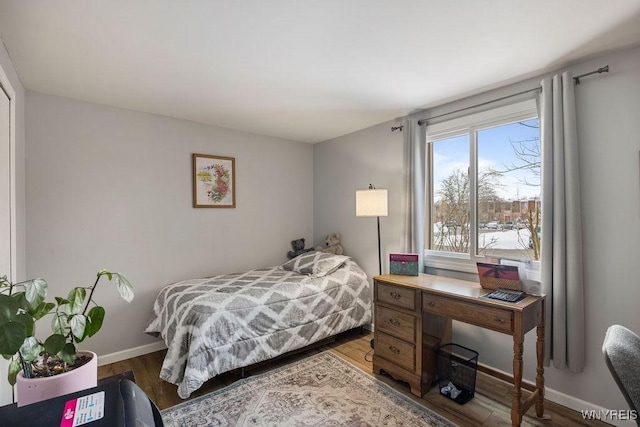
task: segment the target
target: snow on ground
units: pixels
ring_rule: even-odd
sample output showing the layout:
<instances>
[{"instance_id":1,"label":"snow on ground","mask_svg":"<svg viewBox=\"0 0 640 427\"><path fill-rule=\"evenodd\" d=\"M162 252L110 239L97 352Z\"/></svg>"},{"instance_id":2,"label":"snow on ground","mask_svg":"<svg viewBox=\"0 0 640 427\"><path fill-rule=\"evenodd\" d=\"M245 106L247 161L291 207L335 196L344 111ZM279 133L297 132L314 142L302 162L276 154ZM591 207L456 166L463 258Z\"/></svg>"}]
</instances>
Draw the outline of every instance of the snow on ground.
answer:
<instances>
[{"instance_id":1,"label":"snow on ground","mask_svg":"<svg viewBox=\"0 0 640 427\"><path fill-rule=\"evenodd\" d=\"M530 233L528 229L524 228L519 230L493 230L489 231L481 230L478 237L478 245L480 248L485 247L495 238L495 244L489 246L494 249L521 249L528 248Z\"/></svg>"},{"instance_id":2,"label":"snow on ground","mask_svg":"<svg viewBox=\"0 0 640 427\"><path fill-rule=\"evenodd\" d=\"M528 229L522 228L523 229L501 230L494 230L482 229L479 231L478 242L478 248L516 250L529 249L529 241L530 233ZM448 228L437 223L438 224L434 224L434 233L436 236L439 232L441 226L444 233L448 232ZM459 241L461 237L459 233L456 237ZM458 234L460 231L458 228Z\"/></svg>"}]
</instances>

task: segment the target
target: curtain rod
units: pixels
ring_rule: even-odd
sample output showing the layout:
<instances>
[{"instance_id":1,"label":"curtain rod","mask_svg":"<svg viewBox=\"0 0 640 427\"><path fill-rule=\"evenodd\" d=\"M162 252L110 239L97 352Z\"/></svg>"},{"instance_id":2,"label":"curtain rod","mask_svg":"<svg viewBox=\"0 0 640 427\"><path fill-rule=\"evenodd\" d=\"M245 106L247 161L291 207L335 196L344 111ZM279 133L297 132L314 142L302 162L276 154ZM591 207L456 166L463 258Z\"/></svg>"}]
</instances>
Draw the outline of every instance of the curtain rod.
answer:
<instances>
[{"instance_id":1,"label":"curtain rod","mask_svg":"<svg viewBox=\"0 0 640 427\"><path fill-rule=\"evenodd\" d=\"M418 121L418 125L421 125L427 122L427 121L475 108L483 106L500 101L528 93L541 90L543 88L539 85L538 87L509 95L474 105L449 112ZM607 65L593 71L577 76L573 78L576 85L580 84L580 80L581 78L595 74L606 72L609 72L609 66ZM398 130L402 130L403 126L391 127L392 131Z\"/></svg>"},{"instance_id":2,"label":"curtain rod","mask_svg":"<svg viewBox=\"0 0 640 427\"><path fill-rule=\"evenodd\" d=\"M418 125L422 125L428 121L445 116L475 108L483 106L497 102L514 97L528 93L541 90L543 88L539 85L538 87L509 95L481 103L466 107L460 109L445 113L425 119L418 121Z\"/></svg>"},{"instance_id":3,"label":"curtain rod","mask_svg":"<svg viewBox=\"0 0 640 427\"><path fill-rule=\"evenodd\" d=\"M593 71L574 77L574 81L576 85L580 85L580 79L584 77L605 72L609 72L609 67L607 64L606 66L596 69L598 70Z\"/></svg>"}]
</instances>

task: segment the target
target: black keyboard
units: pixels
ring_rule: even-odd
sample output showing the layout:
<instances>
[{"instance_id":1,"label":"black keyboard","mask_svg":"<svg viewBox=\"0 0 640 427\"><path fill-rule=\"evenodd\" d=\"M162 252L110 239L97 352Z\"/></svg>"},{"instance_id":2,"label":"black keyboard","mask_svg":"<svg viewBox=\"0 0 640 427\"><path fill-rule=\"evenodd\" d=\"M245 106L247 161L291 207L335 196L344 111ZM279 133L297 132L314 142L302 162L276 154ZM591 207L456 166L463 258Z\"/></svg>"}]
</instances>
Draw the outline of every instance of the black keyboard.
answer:
<instances>
[{"instance_id":1,"label":"black keyboard","mask_svg":"<svg viewBox=\"0 0 640 427\"><path fill-rule=\"evenodd\" d=\"M521 300L526 297L526 292L508 289L499 288L485 295L485 297L497 300L509 302L517 302Z\"/></svg>"}]
</instances>

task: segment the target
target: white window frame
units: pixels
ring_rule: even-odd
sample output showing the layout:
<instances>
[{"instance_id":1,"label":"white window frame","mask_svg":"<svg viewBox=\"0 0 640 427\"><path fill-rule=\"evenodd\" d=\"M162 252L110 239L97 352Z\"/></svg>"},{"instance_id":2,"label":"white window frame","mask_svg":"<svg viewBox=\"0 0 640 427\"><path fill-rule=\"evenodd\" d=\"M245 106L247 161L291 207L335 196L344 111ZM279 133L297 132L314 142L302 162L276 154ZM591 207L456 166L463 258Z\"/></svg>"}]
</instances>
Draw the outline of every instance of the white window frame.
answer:
<instances>
[{"instance_id":1,"label":"white window frame","mask_svg":"<svg viewBox=\"0 0 640 427\"><path fill-rule=\"evenodd\" d=\"M425 215L425 242L429 247L432 241L433 227L432 221L434 210L433 201L434 197L433 172L432 161L433 157L432 146L430 142L467 134L469 135L469 169L470 201L470 221L471 227L470 254L437 251L425 248L424 260L427 267L471 273L477 273L476 262L482 261L485 257L475 255L477 251L477 167L478 161L477 138L477 131L485 128L504 125L510 123L538 118L538 114L535 99L523 101L450 120L426 126L426 163L425 167L427 190L427 205Z\"/></svg>"}]
</instances>

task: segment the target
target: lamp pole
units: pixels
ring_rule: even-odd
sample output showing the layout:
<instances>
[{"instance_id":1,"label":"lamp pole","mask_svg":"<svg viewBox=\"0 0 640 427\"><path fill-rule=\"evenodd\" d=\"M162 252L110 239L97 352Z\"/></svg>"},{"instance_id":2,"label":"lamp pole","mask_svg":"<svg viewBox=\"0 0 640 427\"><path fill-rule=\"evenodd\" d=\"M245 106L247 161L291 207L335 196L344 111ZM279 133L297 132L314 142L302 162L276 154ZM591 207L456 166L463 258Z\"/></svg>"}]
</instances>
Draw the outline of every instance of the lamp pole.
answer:
<instances>
[{"instance_id":1,"label":"lamp pole","mask_svg":"<svg viewBox=\"0 0 640 427\"><path fill-rule=\"evenodd\" d=\"M378 215L377 220L377 225L378 241L378 245L379 265L379 275L382 275L382 270L381 251L381 246L380 227L380 218Z\"/></svg>"},{"instance_id":2,"label":"lamp pole","mask_svg":"<svg viewBox=\"0 0 640 427\"><path fill-rule=\"evenodd\" d=\"M380 216L388 216L388 206L387 189L377 189L371 184L369 184L369 188L365 190L356 190L356 216L363 217L376 217L377 221L378 254L379 268L379 274L382 274L381 234L380 231Z\"/></svg>"}]
</instances>

